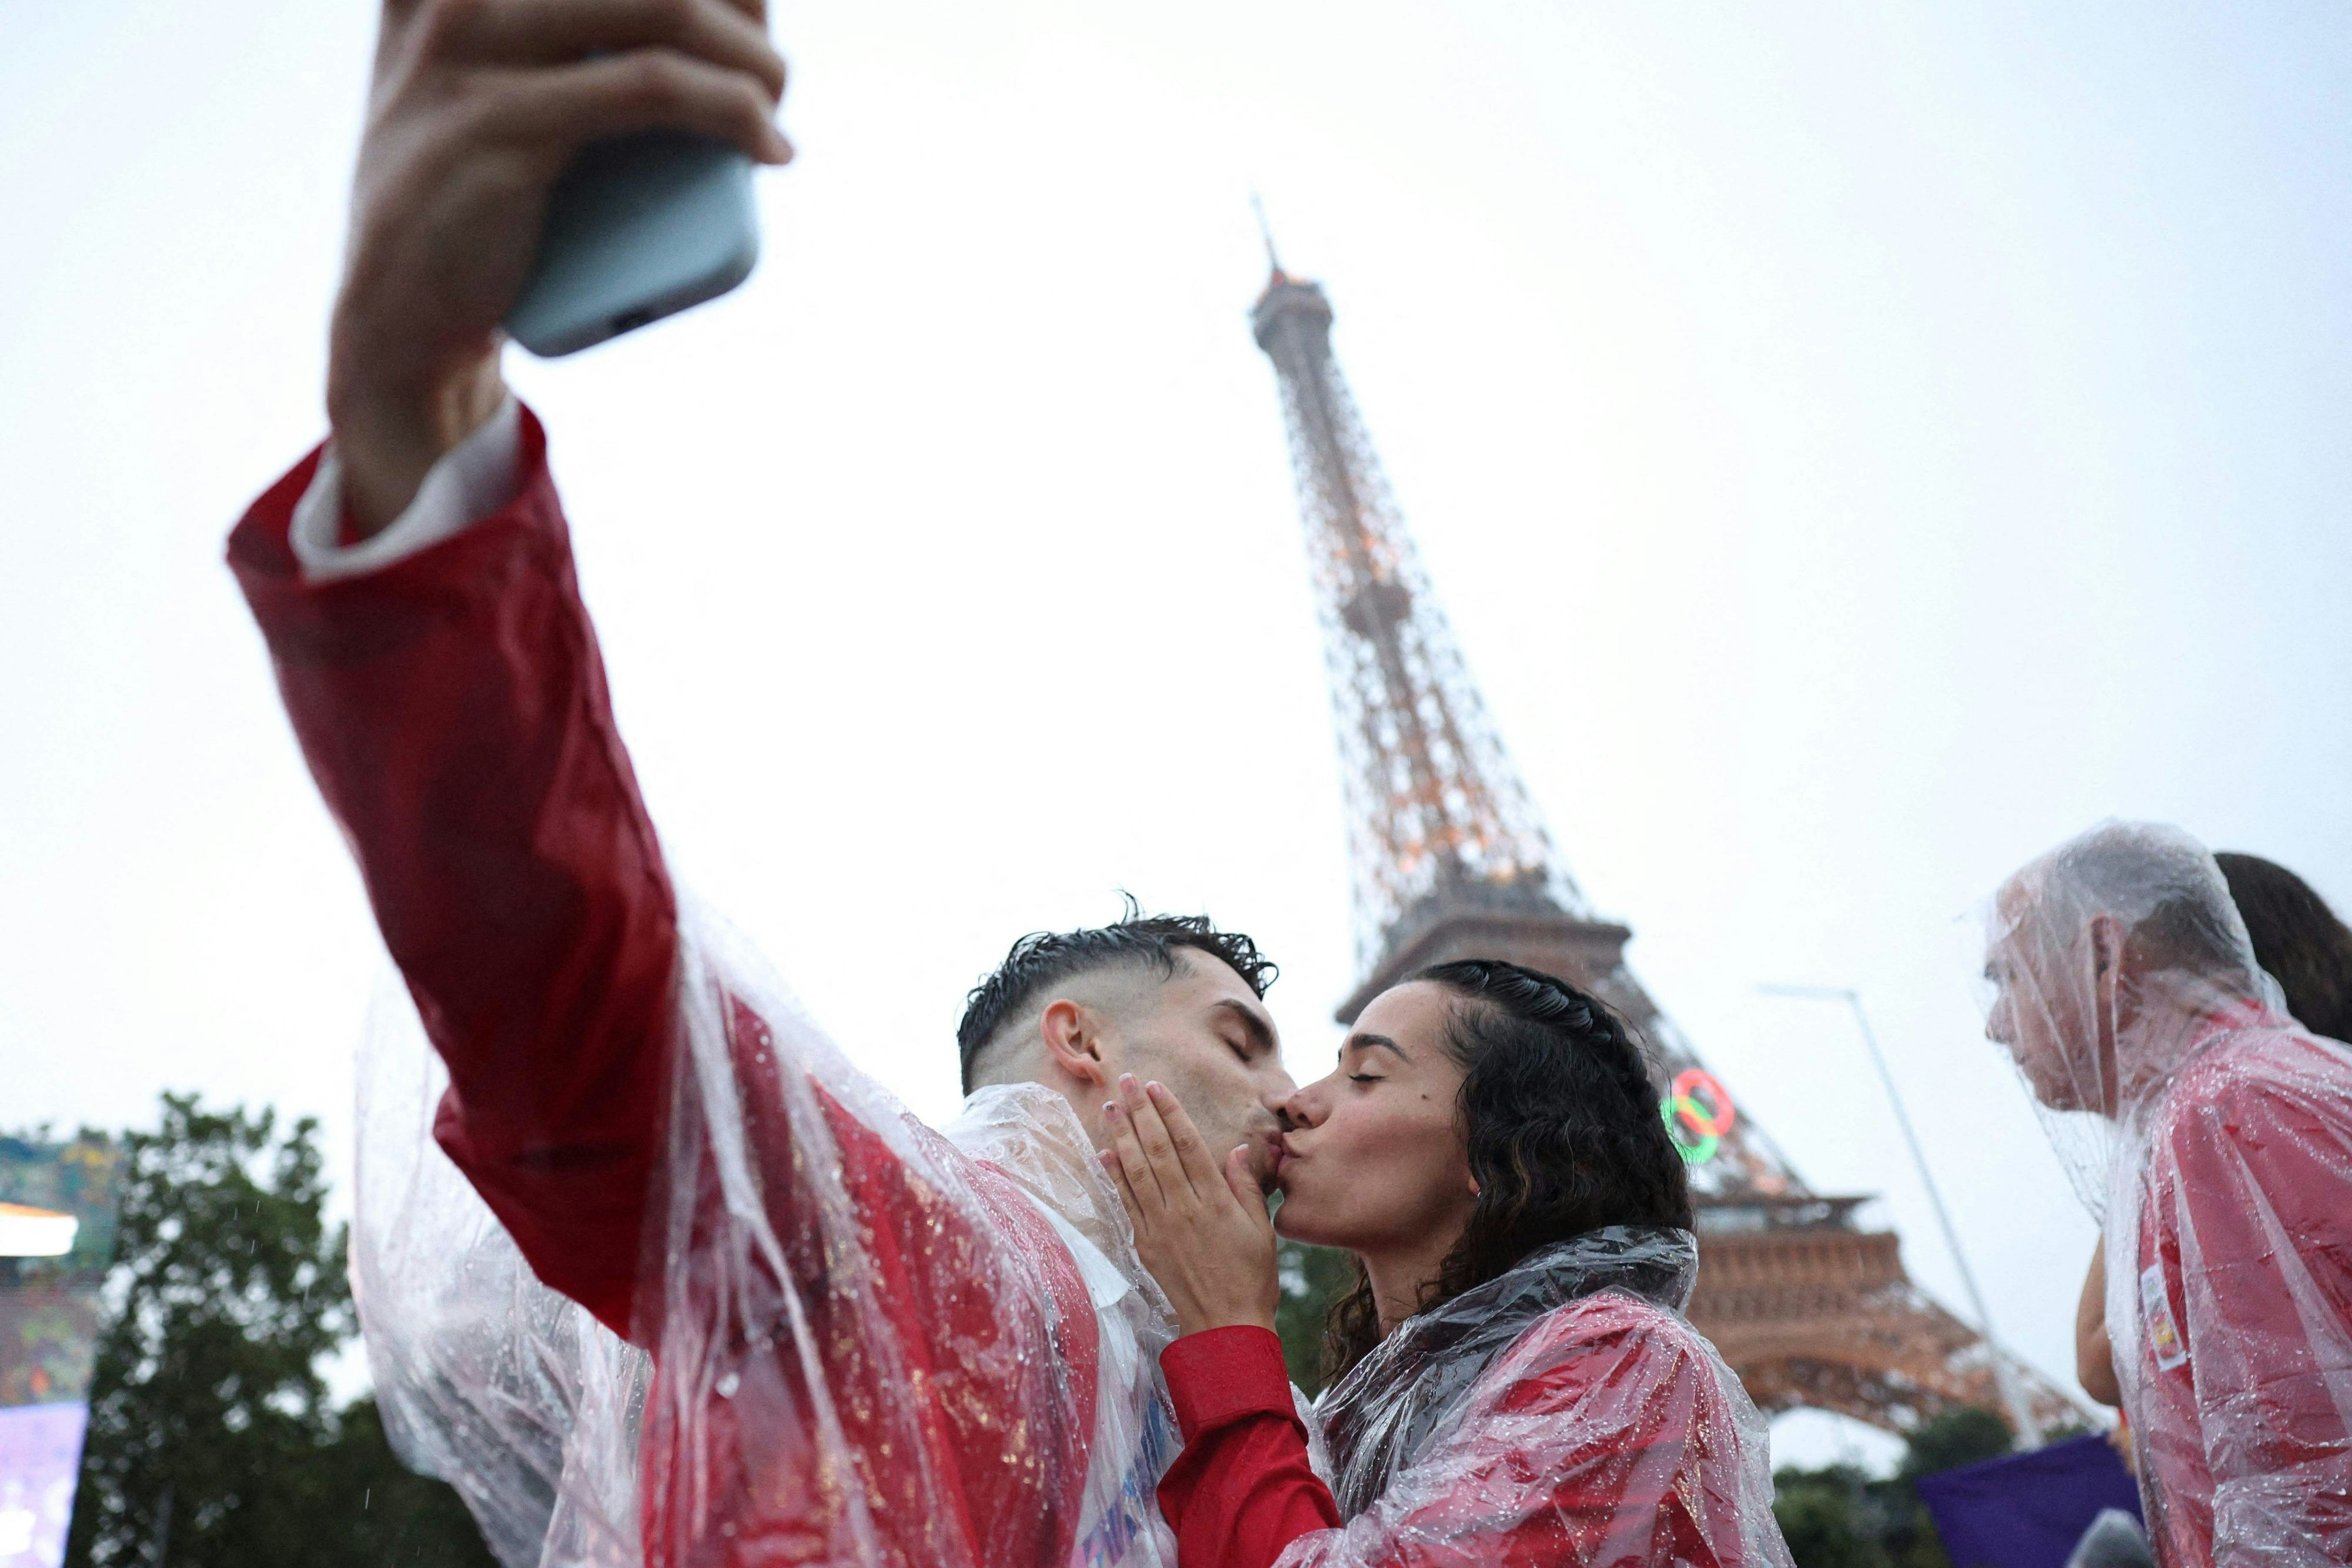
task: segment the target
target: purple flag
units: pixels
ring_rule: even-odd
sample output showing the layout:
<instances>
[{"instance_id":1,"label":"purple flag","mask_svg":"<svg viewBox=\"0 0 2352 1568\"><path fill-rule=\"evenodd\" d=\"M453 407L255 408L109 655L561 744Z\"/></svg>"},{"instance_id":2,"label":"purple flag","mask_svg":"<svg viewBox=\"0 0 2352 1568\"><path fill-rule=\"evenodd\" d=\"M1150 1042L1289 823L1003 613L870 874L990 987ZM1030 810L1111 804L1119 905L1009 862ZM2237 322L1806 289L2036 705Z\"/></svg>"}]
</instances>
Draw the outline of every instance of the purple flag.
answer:
<instances>
[{"instance_id":1,"label":"purple flag","mask_svg":"<svg viewBox=\"0 0 2352 1568\"><path fill-rule=\"evenodd\" d=\"M2078 1541L2102 1510L2115 1507L2139 1516L2137 1486L2104 1437L2087 1436L1925 1477L1914 1483L1956 1568L2063 1568Z\"/></svg>"}]
</instances>

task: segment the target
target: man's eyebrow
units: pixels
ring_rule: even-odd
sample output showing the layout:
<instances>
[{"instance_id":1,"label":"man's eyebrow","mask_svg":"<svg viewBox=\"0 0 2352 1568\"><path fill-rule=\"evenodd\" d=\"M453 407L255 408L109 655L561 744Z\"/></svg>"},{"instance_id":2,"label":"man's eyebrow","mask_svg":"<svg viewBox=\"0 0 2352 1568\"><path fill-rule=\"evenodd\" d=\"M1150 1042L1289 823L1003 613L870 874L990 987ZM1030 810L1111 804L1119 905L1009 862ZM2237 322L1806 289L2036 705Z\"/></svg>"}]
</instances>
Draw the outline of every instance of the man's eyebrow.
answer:
<instances>
[{"instance_id":1,"label":"man's eyebrow","mask_svg":"<svg viewBox=\"0 0 2352 1568\"><path fill-rule=\"evenodd\" d=\"M1220 999L1214 1006L1219 1009L1226 1010L1239 1019L1249 1037L1254 1051L1269 1052L1276 1049L1276 1040L1271 1027L1264 1017L1235 998Z\"/></svg>"},{"instance_id":2,"label":"man's eyebrow","mask_svg":"<svg viewBox=\"0 0 2352 1568\"><path fill-rule=\"evenodd\" d=\"M1391 1051L1402 1061L1410 1062L1412 1059L1394 1040L1389 1037L1360 1031L1349 1036L1340 1049L1340 1054L1350 1049L1383 1048Z\"/></svg>"}]
</instances>

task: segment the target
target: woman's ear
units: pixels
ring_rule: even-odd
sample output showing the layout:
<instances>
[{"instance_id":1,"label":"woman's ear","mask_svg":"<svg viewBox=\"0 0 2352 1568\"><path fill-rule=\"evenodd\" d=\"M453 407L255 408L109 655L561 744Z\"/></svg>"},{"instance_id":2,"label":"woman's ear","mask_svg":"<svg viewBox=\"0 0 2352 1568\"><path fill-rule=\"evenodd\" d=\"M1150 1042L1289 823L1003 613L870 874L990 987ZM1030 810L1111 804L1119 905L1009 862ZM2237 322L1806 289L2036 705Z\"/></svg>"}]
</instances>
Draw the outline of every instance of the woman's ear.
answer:
<instances>
[{"instance_id":1,"label":"woman's ear","mask_svg":"<svg viewBox=\"0 0 2352 1568\"><path fill-rule=\"evenodd\" d=\"M1084 1007L1065 998L1051 1002L1041 1016L1040 1033L1048 1056L1061 1070L1082 1082L1108 1093L1110 1080L1103 1056L1098 1020Z\"/></svg>"}]
</instances>

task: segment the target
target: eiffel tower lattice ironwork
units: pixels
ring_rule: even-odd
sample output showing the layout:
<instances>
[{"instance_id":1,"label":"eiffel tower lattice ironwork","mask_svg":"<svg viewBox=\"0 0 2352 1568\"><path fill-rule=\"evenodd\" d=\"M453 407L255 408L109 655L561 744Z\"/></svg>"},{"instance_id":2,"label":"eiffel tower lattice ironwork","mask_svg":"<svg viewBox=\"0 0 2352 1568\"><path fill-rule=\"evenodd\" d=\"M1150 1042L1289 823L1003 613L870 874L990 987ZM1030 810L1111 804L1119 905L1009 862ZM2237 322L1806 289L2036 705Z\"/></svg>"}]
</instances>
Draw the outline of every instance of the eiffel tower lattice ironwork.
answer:
<instances>
[{"instance_id":1,"label":"eiffel tower lattice ironwork","mask_svg":"<svg viewBox=\"0 0 2352 1568\"><path fill-rule=\"evenodd\" d=\"M1594 915L1559 857L1471 681L1330 348L1331 306L1320 287L1284 273L1268 242L1271 278L1251 313L1254 335L1276 369L1324 640L1347 800L1359 983L1337 1013L1345 1024L1380 990L1428 964L1473 956L1517 960L1585 986L1619 1009L1648 1041L1661 1092L1706 1069L1623 962L1630 928ZM1990 1344L1908 1280L1895 1233L1862 1229L1853 1213L1868 1197L1814 1194L1754 1120L1735 1114L1717 1136L1686 1145L1699 1210L1702 1270L1690 1312L1768 1413L1804 1406L1831 1410L1897 1433L1955 1407L2004 1408ZM2041 1427L2080 1416L2070 1399L2014 1359L2007 1367ZM1709 1075L1702 1123L1721 1123L1730 1101Z\"/></svg>"}]
</instances>

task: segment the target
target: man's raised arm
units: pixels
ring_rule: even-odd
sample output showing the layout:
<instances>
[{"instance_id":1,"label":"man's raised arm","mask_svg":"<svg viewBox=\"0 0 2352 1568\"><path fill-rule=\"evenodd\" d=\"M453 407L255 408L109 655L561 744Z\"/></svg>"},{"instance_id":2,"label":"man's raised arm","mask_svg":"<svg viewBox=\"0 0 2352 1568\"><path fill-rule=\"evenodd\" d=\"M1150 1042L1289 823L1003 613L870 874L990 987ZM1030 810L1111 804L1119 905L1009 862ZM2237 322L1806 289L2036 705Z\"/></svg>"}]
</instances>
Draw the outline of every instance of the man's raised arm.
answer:
<instances>
[{"instance_id":1,"label":"man's raised arm","mask_svg":"<svg viewBox=\"0 0 2352 1568\"><path fill-rule=\"evenodd\" d=\"M499 322L523 281L549 185L584 141L662 126L721 137L772 162L787 154L768 120L782 80L753 0L388 0L356 190L351 256L334 317L330 392L333 467L314 453L258 501L231 538L230 559L265 635L303 752L359 862L377 919L452 1080L435 1131L542 1280L654 1353L655 1381L640 1406L566 1412L638 1456L638 1483L607 1515L636 1517L650 1565L826 1561L1026 1567L1066 1561L1087 1513L1098 1330L1086 1280L1050 1220L1002 1174L974 1164L874 1097L866 1119L812 1071L787 1038L730 990L684 1000L677 902L619 737L536 422L510 402L499 373Z\"/></svg>"},{"instance_id":2,"label":"man's raised arm","mask_svg":"<svg viewBox=\"0 0 2352 1568\"><path fill-rule=\"evenodd\" d=\"M436 1124L439 1141L498 1214L540 1276L625 1333L664 1077L662 1040L677 939L673 895L607 704L601 660L574 583L538 426L525 417L519 491L510 504L446 543L364 577L308 583L288 544L289 517L314 465L308 461L254 506L231 539L231 562L268 641L285 704L320 789L358 860L378 923L453 1082Z\"/></svg>"},{"instance_id":3,"label":"man's raised arm","mask_svg":"<svg viewBox=\"0 0 2352 1568\"><path fill-rule=\"evenodd\" d=\"M453 1080L436 1133L546 1280L626 1333L664 1076L664 1040L677 939L674 898L610 708L536 421L512 411L499 373L500 320L525 280L551 183L587 141L652 128L681 129L728 140L765 162L790 156L771 120L784 73L764 34L760 0L386 0L354 190L350 249L332 321L328 393L335 476L311 501L330 546L369 540L406 510L465 504L424 481L490 437L507 437L488 515L441 518L429 549L349 553L332 572L305 567L289 532L320 463L315 453L259 500L232 536L230 559L268 641L282 693L313 775L356 855L380 925Z\"/></svg>"}]
</instances>

